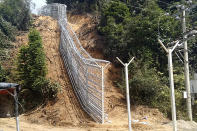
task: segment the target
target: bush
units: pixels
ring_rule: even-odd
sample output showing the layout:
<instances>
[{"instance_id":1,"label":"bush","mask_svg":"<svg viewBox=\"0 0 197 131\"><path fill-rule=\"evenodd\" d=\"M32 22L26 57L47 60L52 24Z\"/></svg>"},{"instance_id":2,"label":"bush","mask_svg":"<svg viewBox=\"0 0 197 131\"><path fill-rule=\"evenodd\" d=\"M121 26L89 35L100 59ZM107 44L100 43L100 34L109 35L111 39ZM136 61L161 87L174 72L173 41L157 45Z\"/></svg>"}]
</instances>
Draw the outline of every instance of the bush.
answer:
<instances>
[{"instance_id":1,"label":"bush","mask_svg":"<svg viewBox=\"0 0 197 131\"><path fill-rule=\"evenodd\" d=\"M8 48L9 50L11 46L12 48L12 45L10 41L8 40L7 36L4 35L1 31L0 29L0 60L2 61L6 59L7 59L8 55L7 51L8 53Z\"/></svg>"},{"instance_id":2,"label":"bush","mask_svg":"<svg viewBox=\"0 0 197 131\"><path fill-rule=\"evenodd\" d=\"M40 77L42 78L37 78L35 82L34 81L33 86L34 90L39 91L39 92L42 96L44 101L50 100L54 100L57 96L57 94L60 88L59 84L51 82L52 81L45 79L47 78Z\"/></svg>"},{"instance_id":3,"label":"bush","mask_svg":"<svg viewBox=\"0 0 197 131\"><path fill-rule=\"evenodd\" d=\"M134 63L134 67L130 68L129 71L130 73L128 74L132 74L130 80L129 78L130 90L130 96L133 101L138 103L139 104L143 104L152 106L155 105L155 102L161 103L161 102L170 100L169 99L169 95L168 87L164 85L168 82L167 79L162 73L158 72L157 71L156 69L152 68L152 69L148 67L148 66L144 64L145 65L140 66L140 63L136 63L138 62ZM123 85L119 85L123 90L126 84L121 84Z\"/></svg>"},{"instance_id":4,"label":"bush","mask_svg":"<svg viewBox=\"0 0 197 131\"><path fill-rule=\"evenodd\" d=\"M130 56L134 56L138 59L148 62L151 61L152 67L156 67L160 72L164 72L166 70L167 60L163 53L165 53L157 41L158 37L158 22L160 23L159 25L160 35L165 42L166 43L173 40L179 36L180 32L180 24L173 17L164 15L164 11L160 8L158 6L154 1L149 1L140 14L135 15L131 14L129 9L125 3L118 1L110 1L103 9L101 15L101 21L98 29L102 36L103 35L106 40L105 44L106 48L104 50L105 56L112 60L114 62L116 56L118 56L125 62L129 60Z\"/></svg>"}]
</instances>

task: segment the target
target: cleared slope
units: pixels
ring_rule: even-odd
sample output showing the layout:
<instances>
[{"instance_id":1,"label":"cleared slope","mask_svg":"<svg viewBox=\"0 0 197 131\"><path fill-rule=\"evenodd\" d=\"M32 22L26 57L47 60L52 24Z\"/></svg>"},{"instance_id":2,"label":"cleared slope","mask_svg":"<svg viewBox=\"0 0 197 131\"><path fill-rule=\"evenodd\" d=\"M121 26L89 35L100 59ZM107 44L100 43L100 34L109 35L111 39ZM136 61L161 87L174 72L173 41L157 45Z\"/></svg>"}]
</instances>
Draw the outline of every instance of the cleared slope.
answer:
<instances>
[{"instance_id":1,"label":"cleared slope","mask_svg":"<svg viewBox=\"0 0 197 131\"><path fill-rule=\"evenodd\" d=\"M43 16L39 16L41 17L36 18L34 24L35 28L39 31L43 40L43 45L47 60L47 64L48 72L47 77L51 79L51 80L60 84L61 86L61 91L58 95L58 100L54 103L49 103L42 109L41 109L27 117L32 121L36 121L39 123L45 122L44 123L48 122L53 125L58 125L62 126L67 125L71 125L75 126L82 123L86 123L91 120L89 116L82 110L80 104L77 99L72 88L69 78L63 64L59 51L59 46L60 34L58 26L57 21L49 17Z\"/></svg>"}]
</instances>

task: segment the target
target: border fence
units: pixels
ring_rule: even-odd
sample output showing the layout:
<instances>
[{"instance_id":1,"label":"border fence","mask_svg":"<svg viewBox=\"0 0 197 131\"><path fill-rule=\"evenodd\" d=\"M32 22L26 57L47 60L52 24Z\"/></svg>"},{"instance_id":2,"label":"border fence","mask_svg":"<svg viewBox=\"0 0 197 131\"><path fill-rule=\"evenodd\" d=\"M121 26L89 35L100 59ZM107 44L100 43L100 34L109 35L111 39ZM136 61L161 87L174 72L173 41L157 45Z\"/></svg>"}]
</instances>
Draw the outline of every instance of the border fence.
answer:
<instances>
[{"instance_id":1,"label":"border fence","mask_svg":"<svg viewBox=\"0 0 197 131\"><path fill-rule=\"evenodd\" d=\"M50 16L58 20L59 25L61 33L60 47L59 49L62 56L63 60L71 81L72 85L72 86L79 101L82 107L95 121L100 123L104 123L106 114L105 115L104 106L104 71L106 67L110 62L108 61L97 59L92 58L86 51L82 46L79 41L77 36L72 29L72 28L67 21L66 9L66 5L54 3L55 4L49 4L41 8L40 12L38 13L41 15Z\"/></svg>"}]
</instances>

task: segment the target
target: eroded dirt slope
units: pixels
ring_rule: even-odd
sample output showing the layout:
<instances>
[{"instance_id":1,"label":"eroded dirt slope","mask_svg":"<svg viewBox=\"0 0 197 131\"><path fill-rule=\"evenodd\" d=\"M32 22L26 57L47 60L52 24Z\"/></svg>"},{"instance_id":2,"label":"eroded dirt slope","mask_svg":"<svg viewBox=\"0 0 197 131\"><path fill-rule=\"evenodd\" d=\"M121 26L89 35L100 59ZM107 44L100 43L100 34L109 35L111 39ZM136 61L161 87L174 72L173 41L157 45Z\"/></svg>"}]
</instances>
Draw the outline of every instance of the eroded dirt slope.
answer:
<instances>
[{"instance_id":1,"label":"eroded dirt slope","mask_svg":"<svg viewBox=\"0 0 197 131\"><path fill-rule=\"evenodd\" d=\"M67 125L72 126L76 126L79 124L85 124L89 121L91 121L90 117L82 110L80 104L77 99L77 98L74 93L66 71L63 64L59 51L59 46L60 34L58 26L57 21L53 19L50 17L43 17L41 16L36 18L34 24L35 28L39 31L42 37L44 49L46 55L47 61L47 66L48 72L47 77L54 81L55 82L59 83L61 87L61 91L58 95L58 98L56 102L52 102L47 104L47 106L42 109L41 109L27 117L28 120L38 123L46 123L48 122L49 124L63 126Z\"/></svg>"}]
</instances>

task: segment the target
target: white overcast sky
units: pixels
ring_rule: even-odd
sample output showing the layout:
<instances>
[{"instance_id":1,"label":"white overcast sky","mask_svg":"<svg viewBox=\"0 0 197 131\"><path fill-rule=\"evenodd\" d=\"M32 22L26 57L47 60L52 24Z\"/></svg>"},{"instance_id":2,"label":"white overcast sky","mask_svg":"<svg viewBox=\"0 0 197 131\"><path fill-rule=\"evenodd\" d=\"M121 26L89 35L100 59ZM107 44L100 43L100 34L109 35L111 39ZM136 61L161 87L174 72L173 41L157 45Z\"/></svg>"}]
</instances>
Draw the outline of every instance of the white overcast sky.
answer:
<instances>
[{"instance_id":1,"label":"white overcast sky","mask_svg":"<svg viewBox=\"0 0 197 131\"><path fill-rule=\"evenodd\" d=\"M32 3L36 4L35 5L35 9L32 9L32 13L38 14L37 13L39 8L40 8L44 5L46 4L46 0L32 0Z\"/></svg>"}]
</instances>

